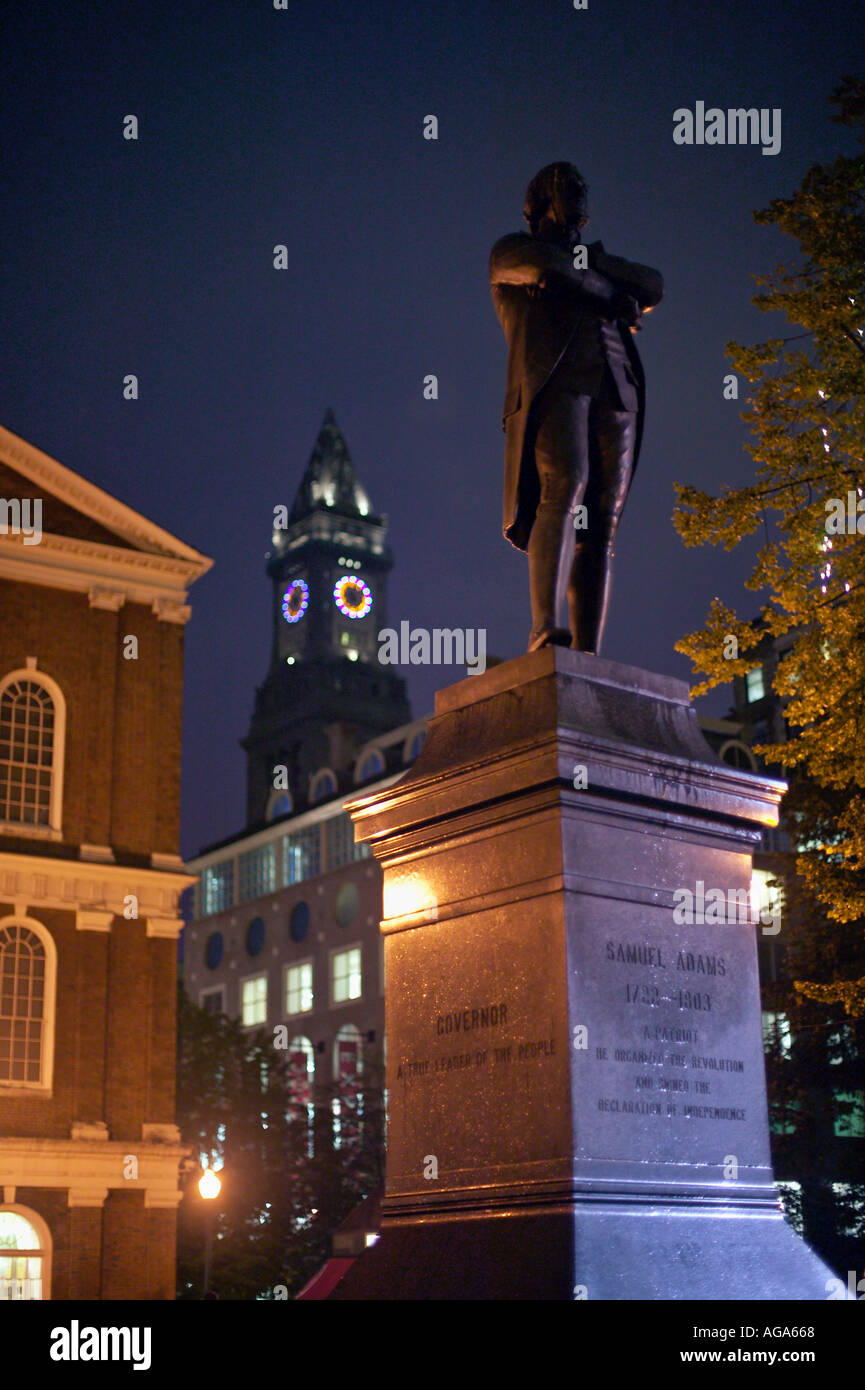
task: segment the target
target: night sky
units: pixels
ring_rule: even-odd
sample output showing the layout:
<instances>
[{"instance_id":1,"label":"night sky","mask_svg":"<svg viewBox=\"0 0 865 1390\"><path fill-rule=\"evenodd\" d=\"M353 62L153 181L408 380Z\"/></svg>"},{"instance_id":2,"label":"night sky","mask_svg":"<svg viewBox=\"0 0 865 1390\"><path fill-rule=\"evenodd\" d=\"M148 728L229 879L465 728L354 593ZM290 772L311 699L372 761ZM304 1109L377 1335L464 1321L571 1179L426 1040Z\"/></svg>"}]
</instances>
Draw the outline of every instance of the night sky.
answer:
<instances>
[{"instance_id":1,"label":"night sky","mask_svg":"<svg viewBox=\"0 0 865 1390\"><path fill-rule=\"evenodd\" d=\"M811 163L851 151L852 137L831 121L830 91L861 55L863 5L594 0L581 12L568 0L468 0L401 4L250 0L232 3L5 3L0 19L3 211L0 220L0 422L215 560L214 569L190 591L194 614L186 632L183 854L242 828L245 802L242 738L269 659L271 585L263 570L275 504L291 503L327 405L333 406L374 509L388 513L396 565L390 579L389 624L487 629L487 652L506 659L524 652L530 625L526 560L501 538L505 342L490 299L485 265L492 241L521 227L525 185L541 165L562 158L576 163L589 183L589 241L662 270L667 293L637 339L649 385L644 450L617 543L616 582L604 656L688 679L690 666L672 644L701 621L714 593L748 613L758 598L741 592L752 551L685 550L671 524L674 479L716 490L749 477L741 402L723 401L724 343L792 331L750 306L754 275L794 255L793 242L754 223L750 212L792 192ZM774 157L753 146L675 146L672 137L675 108L706 106L782 108L782 150ZM403 667L416 717L431 711L435 689L463 676L462 670ZM123 376L139 375L140 400L123 401ZM274 244L288 245L291 269L273 270ZM424 115L438 116L439 141L422 139ZM439 400L423 400L422 378L438 375ZM125 115L138 116L139 140L123 139ZM722 714L729 702L720 692L705 709Z\"/></svg>"}]
</instances>

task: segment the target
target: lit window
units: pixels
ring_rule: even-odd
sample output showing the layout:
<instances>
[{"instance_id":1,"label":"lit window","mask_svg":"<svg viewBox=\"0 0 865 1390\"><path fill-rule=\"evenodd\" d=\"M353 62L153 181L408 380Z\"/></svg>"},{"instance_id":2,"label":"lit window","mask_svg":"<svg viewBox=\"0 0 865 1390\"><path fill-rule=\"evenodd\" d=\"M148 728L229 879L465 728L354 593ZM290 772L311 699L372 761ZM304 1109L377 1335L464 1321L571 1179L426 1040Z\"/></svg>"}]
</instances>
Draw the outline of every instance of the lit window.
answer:
<instances>
[{"instance_id":1,"label":"lit window","mask_svg":"<svg viewBox=\"0 0 865 1390\"><path fill-rule=\"evenodd\" d=\"M361 947L353 947L346 950L332 953L332 999L335 1004L349 1001L361 997L362 987L361 964Z\"/></svg>"},{"instance_id":2,"label":"lit window","mask_svg":"<svg viewBox=\"0 0 865 1390\"><path fill-rule=\"evenodd\" d=\"M837 1108L834 1123L834 1134L840 1138L865 1138L865 1091L848 1091L834 1090L833 1095Z\"/></svg>"},{"instance_id":3,"label":"lit window","mask_svg":"<svg viewBox=\"0 0 865 1390\"><path fill-rule=\"evenodd\" d=\"M272 893L277 888L276 875L276 844L272 842L239 855L239 902L246 902Z\"/></svg>"},{"instance_id":4,"label":"lit window","mask_svg":"<svg viewBox=\"0 0 865 1390\"><path fill-rule=\"evenodd\" d=\"M286 1000L285 1011L289 1016L312 1011L314 999L313 990L313 963L309 961L288 967L286 971Z\"/></svg>"},{"instance_id":5,"label":"lit window","mask_svg":"<svg viewBox=\"0 0 865 1390\"><path fill-rule=\"evenodd\" d=\"M827 1036L826 1043L829 1055L828 1060L830 1064L841 1064L848 1061L854 1061L858 1059L858 1050L856 1042L856 1036L850 1023L845 1021L838 1024L833 1031Z\"/></svg>"},{"instance_id":6,"label":"lit window","mask_svg":"<svg viewBox=\"0 0 865 1390\"><path fill-rule=\"evenodd\" d=\"M792 1042L792 1035L788 1015L783 1012L763 1011L762 1016L764 1052L771 1053L777 1052L783 1057L787 1057L790 1053Z\"/></svg>"},{"instance_id":7,"label":"lit window","mask_svg":"<svg viewBox=\"0 0 865 1390\"><path fill-rule=\"evenodd\" d=\"M44 939L28 925L10 923L0 926L0 1085L41 1089L50 1087L51 1057L51 1039L48 1031L53 1028L54 973L56 956L51 939L46 932Z\"/></svg>"},{"instance_id":8,"label":"lit window","mask_svg":"<svg viewBox=\"0 0 865 1390\"><path fill-rule=\"evenodd\" d=\"M779 923L783 908L783 889L777 881L778 877L777 873L759 869L752 869L750 889L750 914L753 922L760 922L767 926L769 922Z\"/></svg>"},{"instance_id":9,"label":"lit window","mask_svg":"<svg viewBox=\"0 0 865 1390\"><path fill-rule=\"evenodd\" d=\"M0 1210L0 1302L42 1300L48 1292L44 1287L48 1251L34 1224L19 1212Z\"/></svg>"},{"instance_id":10,"label":"lit window","mask_svg":"<svg viewBox=\"0 0 865 1390\"><path fill-rule=\"evenodd\" d=\"M44 829L60 827L60 789L63 713L61 695L56 702L43 683L32 676L8 677L0 695L0 820Z\"/></svg>"},{"instance_id":11,"label":"lit window","mask_svg":"<svg viewBox=\"0 0 865 1390\"><path fill-rule=\"evenodd\" d=\"M765 694L763 668L759 666L748 672L745 677L746 698L749 703L753 703L762 699Z\"/></svg>"},{"instance_id":12,"label":"lit window","mask_svg":"<svg viewBox=\"0 0 865 1390\"><path fill-rule=\"evenodd\" d=\"M321 830L318 824L283 837L283 886L289 886L317 876L321 873Z\"/></svg>"},{"instance_id":13,"label":"lit window","mask_svg":"<svg viewBox=\"0 0 865 1390\"><path fill-rule=\"evenodd\" d=\"M243 981L241 994L242 1020L243 1026L253 1026L265 1023L267 1018L267 977L263 975Z\"/></svg>"},{"instance_id":14,"label":"lit window","mask_svg":"<svg viewBox=\"0 0 865 1390\"><path fill-rule=\"evenodd\" d=\"M213 915L234 905L234 860L230 859L221 863L205 868L202 873L200 894L202 915Z\"/></svg>"},{"instance_id":15,"label":"lit window","mask_svg":"<svg viewBox=\"0 0 865 1390\"><path fill-rule=\"evenodd\" d=\"M355 843L353 822L347 812L326 821L326 867L328 871L370 856L372 851L367 843Z\"/></svg>"}]
</instances>

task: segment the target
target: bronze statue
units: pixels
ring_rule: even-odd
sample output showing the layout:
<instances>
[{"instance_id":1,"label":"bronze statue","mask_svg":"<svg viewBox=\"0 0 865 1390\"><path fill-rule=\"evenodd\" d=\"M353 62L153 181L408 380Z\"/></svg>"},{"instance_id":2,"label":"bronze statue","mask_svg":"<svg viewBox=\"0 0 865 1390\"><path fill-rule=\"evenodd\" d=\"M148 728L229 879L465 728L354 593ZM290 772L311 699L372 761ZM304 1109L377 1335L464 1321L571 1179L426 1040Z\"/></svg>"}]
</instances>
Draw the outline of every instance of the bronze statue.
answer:
<instances>
[{"instance_id":1,"label":"bronze statue","mask_svg":"<svg viewBox=\"0 0 865 1390\"><path fill-rule=\"evenodd\" d=\"M636 465L643 427L645 390L642 369L632 335L639 329L641 314L661 301L664 281L656 270L605 254L601 241L582 245L581 232L588 219L585 181L573 165L559 161L542 169L529 184L523 213L531 232L507 235L495 244L489 260L493 300L509 347L503 427L506 434L503 533L515 548L528 552L532 622L528 651L553 643L598 654L607 616L615 535ZM570 630L558 627L558 615L567 594Z\"/></svg>"}]
</instances>

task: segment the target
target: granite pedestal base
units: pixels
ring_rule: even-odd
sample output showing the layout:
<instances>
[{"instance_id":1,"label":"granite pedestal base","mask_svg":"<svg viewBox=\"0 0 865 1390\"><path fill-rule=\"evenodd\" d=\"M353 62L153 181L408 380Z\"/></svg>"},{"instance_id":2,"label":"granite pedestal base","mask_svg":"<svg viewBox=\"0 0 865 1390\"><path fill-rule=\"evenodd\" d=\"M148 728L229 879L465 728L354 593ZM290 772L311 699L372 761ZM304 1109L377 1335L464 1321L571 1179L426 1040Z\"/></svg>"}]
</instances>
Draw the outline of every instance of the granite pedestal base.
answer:
<instances>
[{"instance_id":1,"label":"granite pedestal base","mask_svg":"<svg viewBox=\"0 0 865 1390\"><path fill-rule=\"evenodd\" d=\"M554 646L509 662L439 692L425 747L405 779L351 805L357 837L369 841L383 868L389 1131L382 1235L335 1289L336 1298L825 1299L831 1274L782 1218L771 1173L754 916L750 909L751 856L764 826L774 824L784 784L728 767L716 758L701 734L684 683Z\"/></svg>"}]
</instances>

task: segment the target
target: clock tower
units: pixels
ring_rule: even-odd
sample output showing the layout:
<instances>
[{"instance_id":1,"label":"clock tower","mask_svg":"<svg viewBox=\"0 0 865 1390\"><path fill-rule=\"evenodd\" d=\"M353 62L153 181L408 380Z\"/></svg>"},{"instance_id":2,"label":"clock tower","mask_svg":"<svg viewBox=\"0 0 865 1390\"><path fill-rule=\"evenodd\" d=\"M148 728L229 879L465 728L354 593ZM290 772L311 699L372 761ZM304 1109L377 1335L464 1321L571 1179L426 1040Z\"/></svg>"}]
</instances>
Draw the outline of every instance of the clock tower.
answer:
<instances>
[{"instance_id":1,"label":"clock tower","mask_svg":"<svg viewBox=\"0 0 865 1390\"><path fill-rule=\"evenodd\" d=\"M334 773L330 795L362 746L372 738L412 719L403 679L378 661L378 633L386 623L386 584L394 560L386 542L387 516L376 514L356 475L346 442L332 411L328 409L292 506L276 510L267 570L273 584L273 625L270 669L257 693L249 733L242 743L248 758L247 819L250 827L312 803L328 780L316 774Z\"/></svg>"}]
</instances>

